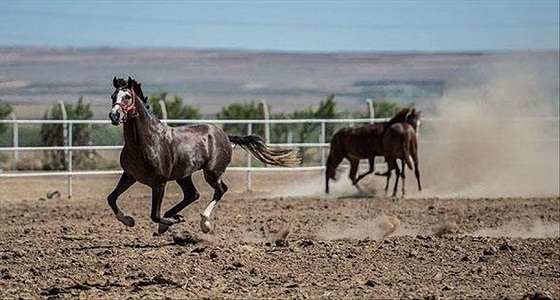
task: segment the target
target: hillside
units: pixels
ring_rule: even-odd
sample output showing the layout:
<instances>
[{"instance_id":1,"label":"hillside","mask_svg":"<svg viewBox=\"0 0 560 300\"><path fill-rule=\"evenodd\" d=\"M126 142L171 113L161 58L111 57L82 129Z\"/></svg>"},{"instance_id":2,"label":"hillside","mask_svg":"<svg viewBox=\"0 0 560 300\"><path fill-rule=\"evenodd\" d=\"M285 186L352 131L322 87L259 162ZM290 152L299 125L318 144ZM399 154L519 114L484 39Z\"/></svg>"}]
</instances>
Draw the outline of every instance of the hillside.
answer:
<instances>
[{"instance_id":1,"label":"hillside","mask_svg":"<svg viewBox=\"0 0 560 300\"><path fill-rule=\"evenodd\" d=\"M528 64L541 76L551 82L545 85L552 97L558 94L558 58L558 52L532 53L297 53L175 49L128 49L106 48L85 49L63 48L2 48L0 56L0 101L12 104L19 118L37 118L43 115L44 110L60 100L75 102L81 96L93 104L96 118L105 118L112 89L111 79L115 76L133 76L142 83L146 94L165 90L182 97L187 103L200 109L203 114L210 116L214 114L223 106L233 102L267 99L274 113L283 111L290 112L297 108L316 105L330 93L335 93L341 109L351 111L366 111L365 99L397 101L402 104L415 103L418 107L428 110L451 88L474 86L485 82L485 68L490 65L510 62L523 64L507 71L519 72Z\"/></svg>"}]
</instances>

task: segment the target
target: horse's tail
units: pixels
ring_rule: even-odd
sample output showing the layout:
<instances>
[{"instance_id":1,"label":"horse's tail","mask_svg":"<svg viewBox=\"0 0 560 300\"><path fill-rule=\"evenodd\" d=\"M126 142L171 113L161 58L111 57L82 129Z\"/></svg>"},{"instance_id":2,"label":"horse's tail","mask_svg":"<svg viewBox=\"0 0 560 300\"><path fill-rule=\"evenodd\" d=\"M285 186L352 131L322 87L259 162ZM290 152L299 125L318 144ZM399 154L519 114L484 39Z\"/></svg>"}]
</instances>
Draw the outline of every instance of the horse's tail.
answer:
<instances>
[{"instance_id":1,"label":"horse's tail","mask_svg":"<svg viewBox=\"0 0 560 300\"><path fill-rule=\"evenodd\" d=\"M294 167L300 165L301 161L296 150L281 148L272 148L266 145L262 139L262 138L256 135L238 136L232 136L228 136L230 142L241 147L248 152L259 161L270 165L288 167Z\"/></svg>"},{"instance_id":2,"label":"horse's tail","mask_svg":"<svg viewBox=\"0 0 560 300\"><path fill-rule=\"evenodd\" d=\"M403 148L404 156L404 160L406 164L409 168L411 170L413 170L413 164L411 160L410 149L410 140L407 138L406 137L403 141Z\"/></svg>"}]
</instances>

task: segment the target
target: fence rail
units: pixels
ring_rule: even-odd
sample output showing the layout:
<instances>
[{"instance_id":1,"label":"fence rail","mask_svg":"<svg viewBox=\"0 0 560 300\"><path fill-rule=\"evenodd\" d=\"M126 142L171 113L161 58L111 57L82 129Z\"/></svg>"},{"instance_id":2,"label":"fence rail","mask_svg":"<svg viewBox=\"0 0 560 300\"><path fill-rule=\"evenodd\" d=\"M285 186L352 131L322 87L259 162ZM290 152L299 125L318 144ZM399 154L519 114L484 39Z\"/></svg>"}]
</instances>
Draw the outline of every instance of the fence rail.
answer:
<instances>
[{"instance_id":1,"label":"fence rail","mask_svg":"<svg viewBox=\"0 0 560 300\"><path fill-rule=\"evenodd\" d=\"M67 169L62 171L0 171L0 178L17 178L26 177L59 176L67 177L68 195L72 197L72 176L87 176L121 174L122 170L77 171L73 169L73 155L75 151L116 150L120 150L123 145L98 145L78 146L72 145L72 135L74 124L84 124L108 126L112 126L109 120L20 120L14 119L0 120L0 124L10 124L13 129L13 139L11 147L0 147L0 153L13 152L14 162L19 161L19 152L28 151L64 151L67 161ZM326 124L336 124L350 126L361 124L386 121L386 118L366 118L362 119L280 119L256 120L164 120L168 124L185 124L202 123L225 124L247 124L247 134L252 134L252 126L256 124L265 124L265 135L270 146L301 148L319 148L320 161L315 165L287 168L252 166L252 158L247 154L244 167L229 167L228 171L241 172L246 172L246 189L251 190L251 173L256 172L276 172L321 171L325 169L327 151L328 147ZM62 146L19 146L20 137L19 124L63 124L66 145ZM317 141L296 143L290 141L271 143L268 139L270 135L270 127L274 124L318 124ZM558 123L559 117L552 117L548 118L523 118L507 121L552 121ZM451 121L444 118L430 118L422 121L432 123ZM420 140L420 144L445 143L445 141L430 141ZM549 140L548 142L558 142L558 137Z\"/></svg>"},{"instance_id":2,"label":"fence rail","mask_svg":"<svg viewBox=\"0 0 560 300\"><path fill-rule=\"evenodd\" d=\"M111 170L79 171L73 170L73 155L75 151L120 150L123 145L98 145L78 146L72 145L72 135L75 125L93 125L112 126L110 120L21 120L13 118L5 120L0 120L0 124L10 124L13 129L13 139L11 147L0 147L0 153L13 151L15 163L19 160L19 153L25 151L64 151L67 156L67 169L62 171L6 171L0 172L0 178L44 177L53 176L63 176L68 178L68 196L72 197L72 176L89 176L122 174L122 170ZM251 190L251 173L256 172L287 172L310 171L324 171L327 152L325 150L330 146L326 141L326 124L345 124L350 126L361 124L385 121L385 118L366 118L364 119L302 119L248 120L181 120L171 119L165 120L165 124L187 124L202 123L225 124L245 124L247 128L247 134L251 134L253 125L265 124L265 137L270 137L270 125L277 124L318 124L317 142L310 142L300 143L288 141L267 144L277 147L302 148L318 148L320 152L320 163L316 165L295 167L296 168L284 168L265 166L252 166L252 159L248 153L245 160L245 167L229 167L228 171L241 172L246 172L246 189ZM19 126L22 124L63 124L64 130L66 146L19 146L20 137Z\"/></svg>"}]
</instances>

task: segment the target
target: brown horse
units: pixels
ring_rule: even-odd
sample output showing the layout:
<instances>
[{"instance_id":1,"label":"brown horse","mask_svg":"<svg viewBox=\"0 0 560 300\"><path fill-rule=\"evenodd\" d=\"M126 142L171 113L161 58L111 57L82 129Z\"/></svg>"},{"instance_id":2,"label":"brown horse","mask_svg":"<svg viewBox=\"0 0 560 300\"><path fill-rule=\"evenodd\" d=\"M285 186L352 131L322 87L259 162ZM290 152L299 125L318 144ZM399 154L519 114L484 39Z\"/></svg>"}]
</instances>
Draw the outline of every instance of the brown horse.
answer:
<instances>
[{"instance_id":1,"label":"brown horse","mask_svg":"<svg viewBox=\"0 0 560 300\"><path fill-rule=\"evenodd\" d=\"M399 175L402 179L402 196L405 196L405 163L411 170L413 169L416 177L419 191L422 189L420 179L420 174L418 166L418 153L417 130L420 123L420 118L421 112L413 109L406 117L406 121L401 123L394 124L388 127L383 137L383 149L385 160L388 165L388 169L386 173L380 174L376 173L376 175L387 176L385 191L387 191L389 186L389 182L393 169L396 173L396 180L394 185L392 197L396 197L399 179ZM398 168L397 159L401 159L401 169Z\"/></svg>"},{"instance_id":2,"label":"brown horse","mask_svg":"<svg viewBox=\"0 0 560 300\"><path fill-rule=\"evenodd\" d=\"M374 172L375 164L375 156L384 156L382 141L385 130L393 124L407 121L406 117L412 110L412 108L404 108L399 111L388 121L354 127L343 128L336 132L331 139L329 154L326 165L326 173L325 192L329 194L329 180L336 180L336 169L345 157L350 163L350 170L349 177L353 185L360 190L358 182L366 176ZM369 165L369 170L363 174L356 178L360 159L368 159Z\"/></svg>"},{"instance_id":3,"label":"brown horse","mask_svg":"<svg viewBox=\"0 0 560 300\"><path fill-rule=\"evenodd\" d=\"M124 145L120 157L120 163L124 171L116 187L107 198L108 203L118 220L127 226L133 227L135 223L133 218L123 213L117 206L117 198L137 181L152 188L151 220L159 224L158 232L163 233L173 224L184 221L178 213L199 198L199 194L192 180L192 173L202 169L205 181L214 189L213 198L201 215L201 230L207 234L212 227L209 221L209 216L228 188L221 178L232 158L232 143L241 147L263 163L280 166L298 166L300 161L295 150L270 148L265 145L260 137L254 135L246 136L228 136L222 129L210 124L200 124L177 127L170 127L160 122L154 114L147 108L146 99L143 95L141 85L131 78L125 79L114 77L113 84L115 90L112 96L112 107L109 117L114 126L123 123ZM185 198L160 216L160 212L166 184L170 181L176 181L182 190Z\"/></svg>"}]
</instances>

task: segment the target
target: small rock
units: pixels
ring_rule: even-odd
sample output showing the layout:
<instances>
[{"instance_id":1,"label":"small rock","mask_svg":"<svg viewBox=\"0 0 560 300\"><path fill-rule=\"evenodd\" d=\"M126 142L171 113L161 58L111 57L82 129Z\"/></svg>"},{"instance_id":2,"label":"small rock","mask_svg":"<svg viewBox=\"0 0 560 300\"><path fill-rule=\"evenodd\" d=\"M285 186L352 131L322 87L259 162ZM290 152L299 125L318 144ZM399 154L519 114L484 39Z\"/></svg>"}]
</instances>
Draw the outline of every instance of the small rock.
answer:
<instances>
[{"instance_id":1,"label":"small rock","mask_svg":"<svg viewBox=\"0 0 560 300\"><path fill-rule=\"evenodd\" d=\"M315 244L312 240L304 239L303 239L298 242L299 246L304 247L312 246Z\"/></svg>"},{"instance_id":2,"label":"small rock","mask_svg":"<svg viewBox=\"0 0 560 300\"><path fill-rule=\"evenodd\" d=\"M444 291L448 291L453 289L451 286L445 285L444 286L442 289Z\"/></svg>"},{"instance_id":3,"label":"small rock","mask_svg":"<svg viewBox=\"0 0 560 300\"><path fill-rule=\"evenodd\" d=\"M54 200L59 200L61 196L61 193L57 190L50 190L52 191L48 191L46 195L47 199Z\"/></svg>"},{"instance_id":4,"label":"small rock","mask_svg":"<svg viewBox=\"0 0 560 300\"><path fill-rule=\"evenodd\" d=\"M289 242L286 240L281 239L277 239L276 241L275 239L275 246L280 247L285 247L289 246Z\"/></svg>"},{"instance_id":5,"label":"small rock","mask_svg":"<svg viewBox=\"0 0 560 300\"><path fill-rule=\"evenodd\" d=\"M497 253L497 249L496 248L492 246L492 247L487 248L483 250L483 254L486 255L495 255Z\"/></svg>"},{"instance_id":6,"label":"small rock","mask_svg":"<svg viewBox=\"0 0 560 300\"><path fill-rule=\"evenodd\" d=\"M511 246L507 241L505 242L500 245L499 250L506 251L514 251L516 250L515 247Z\"/></svg>"},{"instance_id":7,"label":"small rock","mask_svg":"<svg viewBox=\"0 0 560 300\"><path fill-rule=\"evenodd\" d=\"M365 283L366 286L373 287L377 286L378 284L377 282L371 279L368 279Z\"/></svg>"},{"instance_id":8,"label":"small rock","mask_svg":"<svg viewBox=\"0 0 560 300\"><path fill-rule=\"evenodd\" d=\"M209 257L212 259L216 259L218 256L218 255L216 251L212 251L209 253Z\"/></svg>"},{"instance_id":9,"label":"small rock","mask_svg":"<svg viewBox=\"0 0 560 300\"><path fill-rule=\"evenodd\" d=\"M465 256L461 258L460 261L465 262L469 262L470 260L471 259L467 256Z\"/></svg>"},{"instance_id":10,"label":"small rock","mask_svg":"<svg viewBox=\"0 0 560 300\"><path fill-rule=\"evenodd\" d=\"M1 274L1 278L4 279L12 279L13 277L10 273L8 269L2 269Z\"/></svg>"},{"instance_id":11,"label":"small rock","mask_svg":"<svg viewBox=\"0 0 560 300\"><path fill-rule=\"evenodd\" d=\"M551 300L552 298L548 296L547 295L540 292L536 292L534 293L530 293L524 296L523 299L536 300Z\"/></svg>"},{"instance_id":12,"label":"small rock","mask_svg":"<svg viewBox=\"0 0 560 300\"><path fill-rule=\"evenodd\" d=\"M260 272L259 271L257 268L254 267L250 270L250 274L254 276L258 276Z\"/></svg>"}]
</instances>

